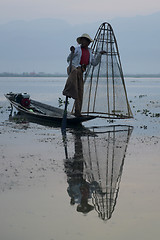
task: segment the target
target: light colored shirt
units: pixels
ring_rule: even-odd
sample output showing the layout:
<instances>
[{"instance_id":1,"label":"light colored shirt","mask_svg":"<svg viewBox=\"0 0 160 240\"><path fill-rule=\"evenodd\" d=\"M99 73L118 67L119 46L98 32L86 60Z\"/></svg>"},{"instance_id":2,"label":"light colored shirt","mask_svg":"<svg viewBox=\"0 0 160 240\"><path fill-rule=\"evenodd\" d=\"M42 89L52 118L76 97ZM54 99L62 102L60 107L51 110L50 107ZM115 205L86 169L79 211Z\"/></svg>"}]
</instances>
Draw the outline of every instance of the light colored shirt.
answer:
<instances>
[{"instance_id":1,"label":"light colored shirt","mask_svg":"<svg viewBox=\"0 0 160 240\"><path fill-rule=\"evenodd\" d=\"M81 66L80 61L81 61L82 51L80 46L79 46L75 48L75 51L73 55L72 64L73 66L77 67ZM95 58L92 53L92 49L90 48L88 48L90 54L89 61L89 65L91 62L91 65L95 66L100 62L101 58L101 54L99 52ZM69 63L71 58L71 53L70 53L67 59L68 64Z\"/></svg>"}]
</instances>

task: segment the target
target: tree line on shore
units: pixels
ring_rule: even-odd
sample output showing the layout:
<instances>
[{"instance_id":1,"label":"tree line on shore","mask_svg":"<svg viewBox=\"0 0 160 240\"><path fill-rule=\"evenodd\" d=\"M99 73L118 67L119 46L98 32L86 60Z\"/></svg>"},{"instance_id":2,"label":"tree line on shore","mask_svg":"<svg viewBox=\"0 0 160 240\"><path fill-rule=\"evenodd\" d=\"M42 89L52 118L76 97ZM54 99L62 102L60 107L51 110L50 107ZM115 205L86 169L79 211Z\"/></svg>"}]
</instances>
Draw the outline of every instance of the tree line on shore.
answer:
<instances>
[{"instance_id":1,"label":"tree line on shore","mask_svg":"<svg viewBox=\"0 0 160 240\"><path fill-rule=\"evenodd\" d=\"M16 73L2 72L1 74L0 72L0 77L64 77L68 76L66 74L56 73L47 73L41 72L37 73L33 72L27 73L29 72L21 73ZM152 77L158 78L160 77L160 73L158 74L124 74L125 77L133 77L137 78Z\"/></svg>"}]
</instances>

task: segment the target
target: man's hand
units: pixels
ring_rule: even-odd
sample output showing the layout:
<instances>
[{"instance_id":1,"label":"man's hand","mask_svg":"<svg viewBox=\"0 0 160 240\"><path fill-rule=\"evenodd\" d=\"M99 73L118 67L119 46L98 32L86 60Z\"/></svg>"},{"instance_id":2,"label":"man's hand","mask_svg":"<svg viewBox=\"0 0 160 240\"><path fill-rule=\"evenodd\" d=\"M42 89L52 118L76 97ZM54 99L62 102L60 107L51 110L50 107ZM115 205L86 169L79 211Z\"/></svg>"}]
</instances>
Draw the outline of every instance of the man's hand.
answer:
<instances>
[{"instance_id":1,"label":"man's hand","mask_svg":"<svg viewBox=\"0 0 160 240\"><path fill-rule=\"evenodd\" d=\"M108 53L105 51L100 51L100 55L101 53L102 55Z\"/></svg>"},{"instance_id":2,"label":"man's hand","mask_svg":"<svg viewBox=\"0 0 160 240\"><path fill-rule=\"evenodd\" d=\"M70 51L74 53L75 52L75 48L76 47L72 46L70 47Z\"/></svg>"},{"instance_id":3,"label":"man's hand","mask_svg":"<svg viewBox=\"0 0 160 240\"><path fill-rule=\"evenodd\" d=\"M84 64L81 65L82 72L85 72L86 70L86 65Z\"/></svg>"}]
</instances>

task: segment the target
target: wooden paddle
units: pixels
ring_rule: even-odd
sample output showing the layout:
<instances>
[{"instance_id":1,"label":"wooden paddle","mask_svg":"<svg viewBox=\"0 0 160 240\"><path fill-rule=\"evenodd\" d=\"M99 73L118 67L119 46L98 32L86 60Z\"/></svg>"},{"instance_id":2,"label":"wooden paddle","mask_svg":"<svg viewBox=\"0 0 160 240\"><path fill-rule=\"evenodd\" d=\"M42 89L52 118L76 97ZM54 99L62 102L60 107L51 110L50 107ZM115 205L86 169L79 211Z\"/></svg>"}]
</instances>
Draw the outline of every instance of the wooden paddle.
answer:
<instances>
[{"instance_id":1,"label":"wooden paddle","mask_svg":"<svg viewBox=\"0 0 160 240\"><path fill-rule=\"evenodd\" d=\"M65 105L63 115L62 123L61 127L62 135L66 135L66 131L67 119L67 110L68 100L68 96L66 96ZM71 50L71 55L69 69L69 74L70 74L72 67L72 61L74 52L75 51Z\"/></svg>"}]
</instances>

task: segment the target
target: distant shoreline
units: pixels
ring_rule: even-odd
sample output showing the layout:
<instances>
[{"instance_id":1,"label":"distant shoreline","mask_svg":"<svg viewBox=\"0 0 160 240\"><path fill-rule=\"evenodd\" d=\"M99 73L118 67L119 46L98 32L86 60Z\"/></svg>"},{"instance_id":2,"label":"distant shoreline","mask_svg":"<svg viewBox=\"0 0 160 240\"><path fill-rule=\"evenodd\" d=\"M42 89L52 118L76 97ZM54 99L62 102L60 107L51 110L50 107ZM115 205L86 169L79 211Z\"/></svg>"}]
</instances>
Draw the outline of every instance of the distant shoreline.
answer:
<instances>
[{"instance_id":1,"label":"distant shoreline","mask_svg":"<svg viewBox=\"0 0 160 240\"><path fill-rule=\"evenodd\" d=\"M9 73L3 72L5 73L0 73L0 77L67 77L67 74L63 74L57 73L53 74L47 73L19 73L21 74L17 73ZM156 78L160 78L160 74L124 74L124 77L128 77L141 78L149 78L151 77Z\"/></svg>"},{"instance_id":2,"label":"distant shoreline","mask_svg":"<svg viewBox=\"0 0 160 240\"><path fill-rule=\"evenodd\" d=\"M64 77L68 76L65 74L61 74L57 73L53 74L47 73L19 73L21 74L17 73L0 73L0 77Z\"/></svg>"}]
</instances>

